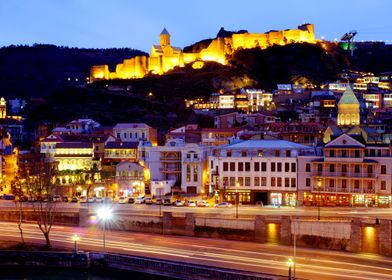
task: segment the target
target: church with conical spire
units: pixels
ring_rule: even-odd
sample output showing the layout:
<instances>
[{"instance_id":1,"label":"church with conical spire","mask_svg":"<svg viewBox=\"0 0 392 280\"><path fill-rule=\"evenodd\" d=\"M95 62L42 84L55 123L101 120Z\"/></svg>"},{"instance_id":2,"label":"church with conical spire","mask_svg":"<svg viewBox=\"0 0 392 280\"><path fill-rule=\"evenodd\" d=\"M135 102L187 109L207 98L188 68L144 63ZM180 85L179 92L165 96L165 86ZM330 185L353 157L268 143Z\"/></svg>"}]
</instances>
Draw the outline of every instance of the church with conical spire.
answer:
<instances>
[{"instance_id":1,"label":"church with conical spire","mask_svg":"<svg viewBox=\"0 0 392 280\"><path fill-rule=\"evenodd\" d=\"M360 125L360 104L353 91L350 86L351 85L348 85L340 100L338 104L338 115L337 122L338 126L355 126Z\"/></svg>"}]
</instances>

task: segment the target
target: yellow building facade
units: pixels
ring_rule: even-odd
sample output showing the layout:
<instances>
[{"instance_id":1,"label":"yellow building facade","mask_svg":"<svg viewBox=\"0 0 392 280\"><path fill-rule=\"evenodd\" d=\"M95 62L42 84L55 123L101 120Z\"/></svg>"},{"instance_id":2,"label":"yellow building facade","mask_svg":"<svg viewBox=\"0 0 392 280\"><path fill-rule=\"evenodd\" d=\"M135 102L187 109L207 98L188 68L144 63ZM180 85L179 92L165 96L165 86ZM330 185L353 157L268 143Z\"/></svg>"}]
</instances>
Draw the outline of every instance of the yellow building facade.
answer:
<instances>
[{"instance_id":1,"label":"yellow building facade","mask_svg":"<svg viewBox=\"0 0 392 280\"><path fill-rule=\"evenodd\" d=\"M292 29L266 32L261 34L255 33L234 34L229 37L219 37L213 40L208 47L197 53L184 53L181 48L171 46L169 32L164 28L160 35L160 45L152 45L150 56L137 56L129 59L125 59L122 63L117 65L115 72L110 72L108 65L96 65L91 68L90 75L90 81L114 79L128 79L141 78L149 73L156 74L162 74L176 67L183 67L187 64L197 61L213 61L224 65L228 63L227 59L238 49L261 48L266 48L274 44L281 45L297 42L315 43L314 27L313 24L302 24L296 29Z\"/></svg>"}]
</instances>

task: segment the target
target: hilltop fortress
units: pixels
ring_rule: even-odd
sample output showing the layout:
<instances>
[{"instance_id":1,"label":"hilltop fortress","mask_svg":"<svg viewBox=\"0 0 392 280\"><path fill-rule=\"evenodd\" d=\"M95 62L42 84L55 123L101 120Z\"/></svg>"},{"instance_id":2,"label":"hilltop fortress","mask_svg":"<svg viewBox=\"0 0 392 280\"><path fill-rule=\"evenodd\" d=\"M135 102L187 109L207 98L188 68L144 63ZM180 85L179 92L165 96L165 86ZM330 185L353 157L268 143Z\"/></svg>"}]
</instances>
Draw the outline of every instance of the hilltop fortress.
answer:
<instances>
[{"instance_id":1,"label":"hilltop fortress","mask_svg":"<svg viewBox=\"0 0 392 280\"><path fill-rule=\"evenodd\" d=\"M108 65L97 65L92 67L90 73L90 81L114 79L124 79L143 78L147 73L158 74L162 74L172 69L177 66L182 68L186 64L201 61L212 61L220 63L224 65L227 64L227 57L230 57L238 49L246 49L259 47L264 48L275 44L282 45L297 42L315 43L314 28L313 24L302 24L296 29L281 30L277 31L273 30L262 34L254 33L233 34L228 37L218 37L211 42L207 48L203 49L199 52L193 52L187 53L183 52L181 48L171 46L169 32L164 28L160 35L160 45L152 45L150 56L138 56L128 59L123 60L122 64L117 64L115 72L110 72ZM201 67L201 63L193 65L196 68Z\"/></svg>"}]
</instances>

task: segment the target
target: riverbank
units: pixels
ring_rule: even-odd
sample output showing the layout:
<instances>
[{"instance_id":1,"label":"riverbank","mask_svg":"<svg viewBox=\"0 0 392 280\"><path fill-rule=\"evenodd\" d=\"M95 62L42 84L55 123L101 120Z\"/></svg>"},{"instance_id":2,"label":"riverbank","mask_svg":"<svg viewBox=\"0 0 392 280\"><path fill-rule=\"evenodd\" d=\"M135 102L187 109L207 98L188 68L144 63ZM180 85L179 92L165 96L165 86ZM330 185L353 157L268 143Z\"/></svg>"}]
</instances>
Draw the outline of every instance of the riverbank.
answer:
<instances>
[{"instance_id":1,"label":"riverbank","mask_svg":"<svg viewBox=\"0 0 392 280\"><path fill-rule=\"evenodd\" d=\"M27 268L54 268L79 269L92 271L107 270L125 271L133 273L135 272L156 276L166 277L166 279L187 279L202 280L206 279L249 280L274 280L287 279L284 277L243 271L231 269L225 269L209 266L175 261L171 261L160 259L98 252L79 252L75 253L71 252L41 251L9 251L0 251L0 267L15 267L18 271L20 267Z\"/></svg>"}]
</instances>

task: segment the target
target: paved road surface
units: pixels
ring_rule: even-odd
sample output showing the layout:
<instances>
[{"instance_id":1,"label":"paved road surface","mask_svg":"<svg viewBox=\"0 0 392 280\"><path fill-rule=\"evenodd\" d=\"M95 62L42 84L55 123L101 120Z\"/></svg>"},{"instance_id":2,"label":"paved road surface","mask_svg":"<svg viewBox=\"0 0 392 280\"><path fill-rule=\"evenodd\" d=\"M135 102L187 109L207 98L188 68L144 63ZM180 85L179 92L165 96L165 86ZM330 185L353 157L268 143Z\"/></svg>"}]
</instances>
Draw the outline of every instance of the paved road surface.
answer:
<instances>
[{"instance_id":1,"label":"paved road surface","mask_svg":"<svg viewBox=\"0 0 392 280\"><path fill-rule=\"evenodd\" d=\"M287 275L288 270L286 263L293 253L293 247L245 242L163 235L112 231L106 233L106 250L110 252L143 256L223 267L282 275ZM297 248L296 269L296 277L321 280L328 279L372 280L377 279L392 279L392 258L383 257L369 254L356 254L322 250L313 249ZM55 245L73 248L72 234L77 233L81 238L79 245L80 250L102 250L102 232L94 228L87 228L54 226L50 238ZM12 223L0 222L0 239L5 240L18 240L19 235L16 224ZM24 224L25 238L30 242L43 243L43 237L36 225L32 224Z\"/></svg>"},{"instance_id":2,"label":"paved road surface","mask_svg":"<svg viewBox=\"0 0 392 280\"><path fill-rule=\"evenodd\" d=\"M111 203L115 211L122 213L132 213L149 214L156 215L160 213L160 207L162 211L170 211L176 213L194 213L214 215L228 215L235 216L236 209L235 205L231 208L215 208L211 207L207 208L197 207L184 207L164 206L137 204L127 204ZM340 217L383 218L392 219L392 208L373 208L359 207L355 208L347 207L320 207L320 217L336 216ZM240 206L238 211L240 216L269 215L282 215L305 216L318 216L318 207L281 207L281 208L266 206L267 207L249 206ZM92 212L103 204L97 203L92 203L88 205L87 203L58 203L57 209L61 211L78 211L79 208L89 208ZM0 209L15 209L14 202L8 201L0 200ZM30 203L26 203L24 207L31 208Z\"/></svg>"}]
</instances>

